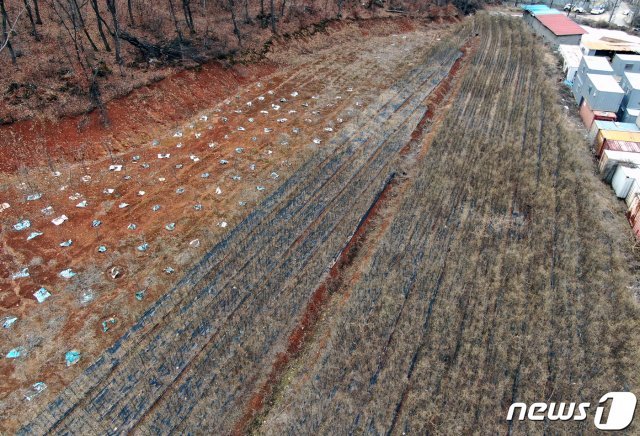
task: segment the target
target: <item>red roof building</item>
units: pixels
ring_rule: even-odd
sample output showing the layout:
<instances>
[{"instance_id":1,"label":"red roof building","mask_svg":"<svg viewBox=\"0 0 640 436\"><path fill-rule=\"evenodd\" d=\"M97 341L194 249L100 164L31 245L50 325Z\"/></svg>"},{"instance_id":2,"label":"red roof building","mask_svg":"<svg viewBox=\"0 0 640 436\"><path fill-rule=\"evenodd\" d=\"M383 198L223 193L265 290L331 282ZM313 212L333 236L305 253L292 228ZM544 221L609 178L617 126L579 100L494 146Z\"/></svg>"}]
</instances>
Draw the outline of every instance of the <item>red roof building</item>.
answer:
<instances>
[{"instance_id":1,"label":"red roof building","mask_svg":"<svg viewBox=\"0 0 640 436\"><path fill-rule=\"evenodd\" d=\"M531 26L535 33L545 38L545 40L555 47L561 45L579 45L583 34L588 32L564 14L559 13L555 14L543 14L525 13L523 17L525 21Z\"/></svg>"},{"instance_id":2,"label":"red roof building","mask_svg":"<svg viewBox=\"0 0 640 436\"><path fill-rule=\"evenodd\" d=\"M545 15L537 16L537 19L555 35L557 36L576 35L580 35L588 33L584 29L564 14L551 14L549 15Z\"/></svg>"}]
</instances>

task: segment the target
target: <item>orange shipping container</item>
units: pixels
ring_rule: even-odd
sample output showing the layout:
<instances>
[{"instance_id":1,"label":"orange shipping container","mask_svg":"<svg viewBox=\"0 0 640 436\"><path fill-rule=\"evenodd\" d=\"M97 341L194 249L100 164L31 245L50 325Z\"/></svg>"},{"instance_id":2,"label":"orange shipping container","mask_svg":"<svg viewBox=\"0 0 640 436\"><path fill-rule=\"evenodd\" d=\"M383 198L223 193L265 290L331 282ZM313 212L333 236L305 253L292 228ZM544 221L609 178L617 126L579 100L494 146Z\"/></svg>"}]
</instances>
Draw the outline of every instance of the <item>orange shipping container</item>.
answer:
<instances>
[{"instance_id":1,"label":"orange shipping container","mask_svg":"<svg viewBox=\"0 0 640 436\"><path fill-rule=\"evenodd\" d=\"M600 156L602 153L605 140L611 140L633 142L640 142L640 132L628 132L624 131L604 130L600 130L596 136L595 144L594 144L596 151L596 156Z\"/></svg>"}]
</instances>

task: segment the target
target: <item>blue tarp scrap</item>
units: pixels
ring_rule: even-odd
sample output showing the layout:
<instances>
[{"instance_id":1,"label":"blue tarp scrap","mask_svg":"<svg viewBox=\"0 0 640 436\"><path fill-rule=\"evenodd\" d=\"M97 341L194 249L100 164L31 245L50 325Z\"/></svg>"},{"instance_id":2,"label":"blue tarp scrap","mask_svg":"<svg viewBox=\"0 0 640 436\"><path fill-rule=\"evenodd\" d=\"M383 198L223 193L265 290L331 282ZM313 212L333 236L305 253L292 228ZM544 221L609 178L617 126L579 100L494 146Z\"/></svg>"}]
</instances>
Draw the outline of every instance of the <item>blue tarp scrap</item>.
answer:
<instances>
[{"instance_id":1,"label":"blue tarp scrap","mask_svg":"<svg viewBox=\"0 0 640 436\"><path fill-rule=\"evenodd\" d=\"M25 278L30 276L28 267L26 267L17 272L12 275L12 279Z\"/></svg>"},{"instance_id":2,"label":"blue tarp scrap","mask_svg":"<svg viewBox=\"0 0 640 436\"><path fill-rule=\"evenodd\" d=\"M33 294L36 299L38 303L42 303L48 299L51 295L49 291L46 288L42 287L40 289Z\"/></svg>"},{"instance_id":3,"label":"blue tarp scrap","mask_svg":"<svg viewBox=\"0 0 640 436\"><path fill-rule=\"evenodd\" d=\"M43 196L42 195L41 193L36 193L34 194L28 195L26 199L28 201L34 201L39 199Z\"/></svg>"},{"instance_id":4,"label":"blue tarp scrap","mask_svg":"<svg viewBox=\"0 0 640 436\"><path fill-rule=\"evenodd\" d=\"M33 239L39 236L43 235L43 233L38 231L33 231L35 232L31 232L29 236L27 238L28 241Z\"/></svg>"},{"instance_id":5,"label":"blue tarp scrap","mask_svg":"<svg viewBox=\"0 0 640 436\"><path fill-rule=\"evenodd\" d=\"M6 354L6 358L9 359L15 359L20 357L24 355L25 351L24 347L17 347L13 349L12 349Z\"/></svg>"},{"instance_id":6,"label":"blue tarp scrap","mask_svg":"<svg viewBox=\"0 0 640 436\"><path fill-rule=\"evenodd\" d=\"M68 279L74 277L77 273L72 270L71 268L68 268L60 272L60 276Z\"/></svg>"},{"instance_id":7,"label":"blue tarp scrap","mask_svg":"<svg viewBox=\"0 0 640 436\"><path fill-rule=\"evenodd\" d=\"M14 225L13 226L14 230L19 231L21 231L31 226L31 224L30 220L26 219L24 220L22 220Z\"/></svg>"},{"instance_id":8,"label":"blue tarp scrap","mask_svg":"<svg viewBox=\"0 0 640 436\"><path fill-rule=\"evenodd\" d=\"M47 387L46 383L42 382L35 382L29 389L25 394L24 396L27 401L31 401L41 394L43 391L47 389Z\"/></svg>"},{"instance_id":9,"label":"blue tarp scrap","mask_svg":"<svg viewBox=\"0 0 640 436\"><path fill-rule=\"evenodd\" d=\"M103 321L102 322L102 329L105 334L109 330L111 326L113 326L117 323L117 319L115 317L111 317Z\"/></svg>"},{"instance_id":10,"label":"blue tarp scrap","mask_svg":"<svg viewBox=\"0 0 640 436\"><path fill-rule=\"evenodd\" d=\"M13 325L18 319L16 316L13 316L9 315L11 316L7 316L2 320L2 324L3 328L8 329L12 327Z\"/></svg>"},{"instance_id":11,"label":"blue tarp scrap","mask_svg":"<svg viewBox=\"0 0 640 436\"><path fill-rule=\"evenodd\" d=\"M66 365L69 366L73 365L79 361L81 357L81 353L77 350L74 350L76 349L68 351L65 355L65 357Z\"/></svg>"}]
</instances>

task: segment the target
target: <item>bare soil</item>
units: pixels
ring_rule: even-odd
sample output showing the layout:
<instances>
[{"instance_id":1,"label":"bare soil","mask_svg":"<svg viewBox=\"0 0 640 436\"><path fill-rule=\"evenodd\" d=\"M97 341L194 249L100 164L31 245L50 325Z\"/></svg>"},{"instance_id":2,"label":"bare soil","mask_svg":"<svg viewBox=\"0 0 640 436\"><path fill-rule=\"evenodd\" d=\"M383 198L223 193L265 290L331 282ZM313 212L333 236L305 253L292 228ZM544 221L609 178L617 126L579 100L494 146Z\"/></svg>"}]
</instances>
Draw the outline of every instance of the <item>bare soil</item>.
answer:
<instances>
[{"instance_id":1,"label":"bare soil","mask_svg":"<svg viewBox=\"0 0 640 436\"><path fill-rule=\"evenodd\" d=\"M102 127L96 113L87 119L69 118L54 122L28 121L2 126L3 180L0 199L12 206L2 213L2 316L18 316L18 320L3 339L2 352L23 345L27 354L16 360L0 359L3 420L11 429L24 405L23 393L33 382L44 381L49 387L37 401L43 405L79 374L136 321L160 297L164 295L189 268L305 162L356 120L366 120L365 108L398 77L415 65L406 53L420 53L449 32L448 25L386 19L365 23L339 24L329 32L298 39L274 48L269 60L253 66L225 68L218 64L207 65L199 71L183 72L107 104L110 126ZM72 348L82 351L81 361L70 368L65 366L64 353ZM43 304L36 303L33 293L43 286L53 295ZM16 232L12 226L22 219L31 219L31 228ZM28 266L30 277L11 280L12 274ZM71 279L63 279L58 273L69 267L79 274ZM50 221L64 213L70 219L59 227ZM36 229L44 234L28 241L27 236ZM27 195L41 193L39 200L26 201ZM123 165L122 172L109 171L110 165ZM90 290L94 300L84 303L83 296ZM58 244L71 238L73 244L65 249ZM116 320L104 333L103 321ZM135 293L145 290L143 301L136 300ZM111 270L117 266L120 275L113 280ZM164 226L175 222L175 229L169 232ZM42 209L51 206L52 212L44 216ZM171 275L163 271L168 266L176 271ZM147 252L136 249L147 242ZM169 158L159 159L158 154L170 154ZM103 223L92 228L93 219ZM75 206L85 200L86 208Z\"/></svg>"}]
</instances>

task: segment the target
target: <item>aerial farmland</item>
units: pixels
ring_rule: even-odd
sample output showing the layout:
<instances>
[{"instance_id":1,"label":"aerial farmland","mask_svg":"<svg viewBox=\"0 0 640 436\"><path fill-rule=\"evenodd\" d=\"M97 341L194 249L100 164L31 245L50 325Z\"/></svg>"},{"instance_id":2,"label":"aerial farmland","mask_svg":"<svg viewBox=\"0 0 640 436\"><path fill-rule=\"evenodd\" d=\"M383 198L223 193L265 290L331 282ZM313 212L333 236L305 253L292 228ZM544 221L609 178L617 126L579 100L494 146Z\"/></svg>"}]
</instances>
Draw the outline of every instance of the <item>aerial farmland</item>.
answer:
<instances>
[{"instance_id":1,"label":"aerial farmland","mask_svg":"<svg viewBox=\"0 0 640 436\"><path fill-rule=\"evenodd\" d=\"M435 434L594 434L594 414L601 397L609 392L637 393L640 380L640 322L637 242L625 216L626 207L603 181L575 105L569 108L555 51L505 8L465 14L451 6L435 9L336 3L340 17L299 30L295 6L282 2L282 15L259 26L242 20L260 9L240 0L224 7L227 39L212 37L210 44L238 45L232 57L183 66L197 43L206 16L203 4L165 18L165 25L178 30L183 58L162 68L109 61L110 79L100 79L97 60L87 57L90 111L51 114L63 96L36 104L24 94L6 94L0 106L0 241L0 374L0 433L39 434ZM121 38L123 56L141 56L156 47L167 63L175 46L153 45L147 30L124 2L109 2L103 13L107 42ZM590 403L586 419L507 419L514 403ZM8 49L0 51L0 69L14 71ZM9 19L21 10L7 1ZM125 77L136 86L113 85ZM83 101L70 95L68 108ZM636 433L639 424L631 422L626 431ZM99 31L91 31L101 53ZM18 22L29 25L26 9ZM70 47L69 63L78 61Z\"/></svg>"}]
</instances>

